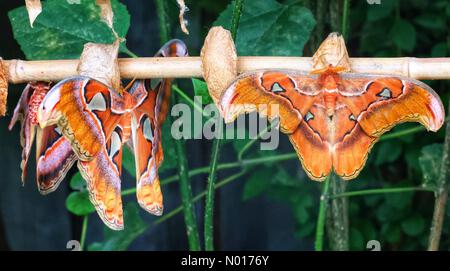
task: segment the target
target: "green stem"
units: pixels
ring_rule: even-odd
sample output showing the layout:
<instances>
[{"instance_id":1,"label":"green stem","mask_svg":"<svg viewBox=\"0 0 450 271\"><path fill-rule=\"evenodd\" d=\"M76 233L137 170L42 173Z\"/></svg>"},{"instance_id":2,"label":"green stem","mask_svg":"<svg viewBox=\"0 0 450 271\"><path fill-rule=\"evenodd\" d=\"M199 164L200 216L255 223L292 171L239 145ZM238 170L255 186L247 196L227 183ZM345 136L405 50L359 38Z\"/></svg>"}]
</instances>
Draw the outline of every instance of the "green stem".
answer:
<instances>
[{"instance_id":1,"label":"green stem","mask_svg":"<svg viewBox=\"0 0 450 271\"><path fill-rule=\"evenodd\" d=\"M222 132L223 128L222 119L220 119L217 129L218 129L217 138L214 139L211 157L210 169L208 179L207 188L207 192L205 204L204 225L204 234L205 250L209 251L213 251L214 249L213 239L214 229L213 221L214 209L215 184L217 168L220 151L222 136ZM234 41L236 40L236 37L244 0L235 0L234 5L231 24L231 34Z\"/></svg>"},{"instance_id":2,"label":"green stem","mask_svg":"<svg viewBox=\"0 0 450 271\"><path fill-rule=\"evenodd\" d=\"M198 230L194 207L192 200L192 193L189 176L184 141L184 139L180 139L178 140L174 140L175 148L177 155L178 163L178 171L180 191L181 199L183 207L184 217L189 245L190 251L197 251L201 250ZM176 98L172 94L172 101L176 103Z\"/></svg>"},{"instance_id":3,"label":"green stem","mask_svg":"<svg viewBox=\"0 0 450 271\"><path fill-rule=\"evenodd\" d=\"M295 152L285 154L268 156L268 157L249 159L243 159L240 161L219 164L216 170L223 170L241 167L241 166L246 165L261 164L259 163L274 162L294 159L298 157ZM423 127L419 126L420 127L414 127L409 129L405 129L401 131L395 132L385 135L380 138L380 141L388 140L415 133L425 131ZM208 173L210 167L201 167L189 171L189 177L190 177L206 173ZM162 186L179 180L178 175L174 175L160 181ZM121 191L123 196L134 194L136 191L135 187L130 189L125 190ZM427 189L421 189L424 190L429 190Z\"/></svg>"},{"instance_id":4,"label":"green stem","mask_svg":"<svg viewBox=\"0 0 450 271\"><path fill-rule=\"evenodd\" d=\"M326 212L327 207L328 203L328 195L330 174L325 178L322 194L320 198L320 202L319 211L316 227L315 244L315 250L318 251L322 251L323 249L323 243L325 226Z\"/></svg>"},{"instance_id":5,"label":"green stem","mask_svg":"<svg viewBox=\"0 0 450 271\"><path fill-rule=\"evenodd\" d=\"M275 155L258 158L246 159L242 160L242 161L226 163L218 164L217 171L256 165L272 162L272 163L295 159L297 158L297 153L286 153L288 154ZM209 165L208 167L202 167L191 170L188 173L189 177L197 176L198 175L208 173L210 169ZM179 180L179 175L174 175L167 178L161 180L161 185L166 185L174 182ZM121 195L124 196L135 194L137 188L130 188L122 191Z\"/></svg>"},{"instance_id":6,"label":"green stem","mask_svg":"<svg viewBox=\"0 0 450 271\"><path fill-rule=\"evenodd\" d=\"M273 121L270 126L268 126L262 131L258 134L256 138L249 141L238 153L238 160L241 161L243 157L244 154L266 133L270 130L268 129L272 129L280 123L278 122Z\"/></svg>"},{"instance_id":7,"label":"green stem","mask_svg":"<svg viewBox=\"0 0 450 271\"><path fill-rule=\"evenodd\" d=\"M422 187L401 187L397 188L387 188L371 189L355 191L346 192L338 194L332 195L328 198L333 199L345 197L361 196L366 195L378 194L397 193L409 192L418 191L425 191L434 192L434 189L430 188Z\"/></svg>"},{"instance_id":8,"label":"green stem","mask_svg":"<svg viewBox=\"0 0 450 271\"><path fill-rule=\"evenodd\" d=\"M341 28L342 30L342 34L345 40L346 38L347 40L348 24L349 8L349 4L350 0L344 0L342 18L342 24Z\"/></svg>"},{"instance_id":9,"label":"green stem","mask_svg":"<svg viewBox=\"0 0 450 271\"><path fill-rule=\"evenodd\" d=\"M158 19L159 24L160 44L165 44L169 39L169 32L170 26L167 19L166 10L166 1L164 0L156 0L156 8Z\"/></svg>"},{"instance_id":10,"label":"green stem","mask_svg":"<svg viewBox=\"0 0 450 271\"><path fill-rule=\"evenodd\" d=\"M207 187L207 192L205 204L204 227L204 234L205 250L210 251L214 251L213 236L213 230L214 226L213 223L214 205L215 187L215 183L217 167L221 144L221 139L223 127L222 120L220 119L218 126L217 138L214 140L212 150L211 160L209 173Z\"/></svg>"},{"instance_id":11,"label":"green stem","mask_svg":"<svg viewBox=\"0 0 450 271\"><path fill-rule=\"evenodd\" d=\"M382 141L397 138L401 137L406 135L413 134L420 132L426 131L425 127L421 126L415 126L417 127L413 127L406 129L404 129L400 131L394 132L381 136L379 141ZM444 119L446 120L444 121L449 121L449 117L448 117Z\"/></svg>"},{"instance_id":12,"label":"green stem","mask_svg":"<svg viewBox=\"0 0 450 271\"><path fill-rule=\"evenodd\" d=\"M133 58L137 58L140 57L131 51L126 47L125 46L122 50L122 52Z\"/></svg>"},{"instance_id":13,"label":"green stem","mask_svg":"<svg viewBox=\"0 0 450 271\"><path fill-rule=\"evenodd\" d=\"M85 242L87 233L88 221L88 215L86 215L83 217L82 232L81 230L80 245L81 251L83 251L85 246Z\"/></svg>"},{"instance_id":14,"label":"green stem","mask_svg":"<svg viewBox=\"0 0 450 271\"><path fill-rule=\"evenodd\" d=\"M224 179L224 180L220 181L215 184L214 189L218 189L227 184L230 183L235 180L242 176L247 172L245 170L231 176ZM153 224L159 224L173 217L179 213L183 210L183 206L181 205L174 209L170 212L164 215L155 221ZM201 199L207 194L207 190L204 190L193 198L191 201L196 202Z\"/></svg>"},{"instance_id":15,"label":"green stem","mask_svg":"<svg viewBox=\"0 0 450 271\"><path fill-rule=\"evenodd\" d=\"M244 0L235 0L235 3L232 16L231 27L230 31L231 31L232 38L235 42L236 40L237 34L240 18L242 13L243 5Z\"/></svg>"},{"instance_id":16,"label":"green stem","mask_svg":"<svg viewBox=\"0 0 450 271\"><path fill-rule=\"evenodd\" d=\"M400 131L394 132L384 135L380 137L380 141L388 140L389 139L398 138L403 136L420 132L425 131L425 128L422 126L416 126L418 127L414 127L406 129Z\"/></svg>"},{"instance_id":17,"label":"green stem","mask_svg":"<svg viewBox=\"0 0 450 271\"><path fill-rule=\"evenodd\" d=\"M192 200L192 194L188 171L188 164L185 150L184 139L174 140L175 150L177 155L178 163L177 162L178 168L179 182L180 194L183 207L187 235L190 251L198 251L201 249L194 207ZM157 13L159 22L160 36L160 41L162 45L169 40L169 32L170 26L166 18L166 1L162 0L156 0ZM171 96L172 105L177 103L176 96L172 95ZM168 121L173 122L172 116ZM176 85L172 85L176 89Z\"/></svg>"},{"instance_id":18,"label":"green stem","mask_svg":"<svg viewBox=\"0 0 450 271\"><path fill-rule=\"evenodd\" d=\"M329 180L329 194L328 198L330 199L328 204L326 220L326 228L328 239L329 249L333 251L349 251L349 227L348 204L348 198L346 197L336 198L332 199L331 196L337 194L344 193L345 191L347 182L342 180L340 177L333 173L332 173Z\"/></svg>"},{"instance_id":19,"label":"green stem","mask_svg":"<svg viewBox=\"0 0 450 271\"><path fill-rule=\"evenodd\" d=\"M206 111L203 111L202 107L196 103L182 90L177 86L173 84L172 88L176 93L191 105L192 105L194 109L201 113L204 117L209 118L211 117L204 112Z\"/></svg>"},{"instance_id":20,"label":"green stem","mask_svg":"<svg viewBox=\"0 0 450 271\"><path fill-rule=\"evenodd\" d=\"M428 251L435 251L439 250L440 241L442 233L442 229L444 224L445 215L445 211L448 198L448 184L450 173L450 121L446 121L446 129L441 161L439 177L437 181L434 209L433 213L433 217L431 223L431 227L428 246ZM450 110L450 99L448 109Z\"/></svg>"}]
</instances>

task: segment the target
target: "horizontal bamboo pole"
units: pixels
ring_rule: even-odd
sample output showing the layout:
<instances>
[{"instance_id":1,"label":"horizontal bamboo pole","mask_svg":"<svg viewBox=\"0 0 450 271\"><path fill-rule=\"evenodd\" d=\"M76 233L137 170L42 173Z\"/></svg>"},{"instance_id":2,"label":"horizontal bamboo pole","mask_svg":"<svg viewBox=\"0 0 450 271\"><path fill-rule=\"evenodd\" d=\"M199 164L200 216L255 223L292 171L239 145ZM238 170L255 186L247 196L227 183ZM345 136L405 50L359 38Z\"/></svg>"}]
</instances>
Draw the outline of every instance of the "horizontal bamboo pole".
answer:
<instances>
[{"instance_id":1,"label":"horizontal bamboo pole","mask_svg":"<svg viewBox=\"0 0 450 271\"><path fill-rule=\"evenodd\" d=\"M380 74L401 75L422 80L429 79L450 79L450 58L415 58L405 57L403 58L351 58L351 63L353 72L358 73L373 73ZM173 77L178 78L202 77L201 66L201 61L199 57L176 57L172 58L123 58L119 59L120 70L122 78L169 78ZM54 81L60 80L64 78L76 75L78 60L47 60L39 61L5 60L9 76L9 83L22 83L35 80ZM311 58L307 57L266 57L258 56L256 57L238 57L238 72L242 72L261 69L293 69L301 71L311 71Z\"/></svg>"}]
</instances>

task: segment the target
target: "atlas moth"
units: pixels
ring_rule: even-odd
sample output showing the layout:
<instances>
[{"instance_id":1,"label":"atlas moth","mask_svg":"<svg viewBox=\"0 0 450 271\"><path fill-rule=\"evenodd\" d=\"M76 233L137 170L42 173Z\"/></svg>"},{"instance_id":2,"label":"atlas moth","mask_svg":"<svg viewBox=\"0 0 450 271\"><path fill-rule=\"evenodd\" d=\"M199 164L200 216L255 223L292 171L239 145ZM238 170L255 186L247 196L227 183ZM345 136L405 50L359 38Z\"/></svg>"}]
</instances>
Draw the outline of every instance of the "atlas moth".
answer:
<instances>
[{"instance_id":1,"label":"atlas moth","mask_svg":"<svg viewBox=\"0 0 450 271\"><path fill-rule=\"evenodd\" d=\"M136 193L138 202L143 209L155 215L161 215L163 211L163 199L158 176L158 168L164 159L161 141L161 127L167 114L171 89L171 79L156 80L152 79L135 81L128 91L119 92L92 78L81 76L76 76L61 81L50 88L50 84L42 82L32 82L25 89L16 108L10 126L10 130L19 119L21 121L22 169L22 180L25 181L27 163L33 140L36 133L36 174L39 191L44 194L54 191L76 161L80 172L86 181L90 199L103 222L112 230L119 230L124 228L121 194L122 151L125 144L134 151L136 170ZM188 52L184 43L179 40L171 40L163 46L155 56L174 57L187 56Z\"/></svg>"},{"instance_id":2,"label":"atlas moth","mask_svg":"<svg viewBox=\"0 0 450 271\"><path fill-rule=\"evenodd\" d=\"M407 77L370 74L344 73L342 67L327 66L329 67L307 73L291 70L262 70L245 73L236 78L222 93L217 103L225 122L233 122L240 114L256 111L271 118L279 117L281 131L287 134L307 175L313 180L322 181L333 171L345 180L356 178L363 168L372 147L379 140L380 136L398 124L405 122L418 122L431 131L436 131L443 125L445 114L442 102L434 90L424 83ZM278 112L269 110L271 104L279 105ZM245 106L249 104L256 106Z\"/></svg>"}]
</instances>

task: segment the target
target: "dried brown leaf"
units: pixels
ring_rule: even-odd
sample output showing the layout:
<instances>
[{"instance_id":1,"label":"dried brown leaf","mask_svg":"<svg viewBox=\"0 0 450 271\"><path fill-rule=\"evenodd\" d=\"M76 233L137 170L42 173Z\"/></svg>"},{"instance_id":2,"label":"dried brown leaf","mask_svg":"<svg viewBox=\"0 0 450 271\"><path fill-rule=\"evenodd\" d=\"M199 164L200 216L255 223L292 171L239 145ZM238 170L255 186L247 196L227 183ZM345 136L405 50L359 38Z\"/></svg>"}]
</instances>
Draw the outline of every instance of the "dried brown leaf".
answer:
<instances>
[{"instance_id":1,"label":"dried brown leaf","mask_svg":"<svg viewBox=\"0 0 450 271\"><path fill-rule=\"evenodd\" d=\"M100 7L101 13L100 15L101 17L110 28L113 29L113 18L114 16L111 5L110 0L96 0L96 4Z\"/></svg>"}]
</instances>

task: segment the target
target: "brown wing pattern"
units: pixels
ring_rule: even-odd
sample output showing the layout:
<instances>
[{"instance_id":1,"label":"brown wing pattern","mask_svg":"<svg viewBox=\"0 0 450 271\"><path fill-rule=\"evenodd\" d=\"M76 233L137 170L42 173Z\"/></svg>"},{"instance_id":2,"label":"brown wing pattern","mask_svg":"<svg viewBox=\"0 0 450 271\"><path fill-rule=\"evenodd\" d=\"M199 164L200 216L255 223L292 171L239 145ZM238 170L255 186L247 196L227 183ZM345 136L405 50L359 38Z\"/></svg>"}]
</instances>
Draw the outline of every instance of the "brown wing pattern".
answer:
<instances>
[{"instance_id":1,"label":"brown wing pattern","mask_svg":"<svg viewBox=\"0 0 450 271\"><path fill-rule=\"evenodd\" d=\"M43 128L37 127L36 142L36 158L37 164L36 175L39 192L43 194L47 194L57 189L60 183L64 178L69 170L75 162L77 158L70 145L70 142L61 135L56 125Z\"/></svg>"}]
</instances>

